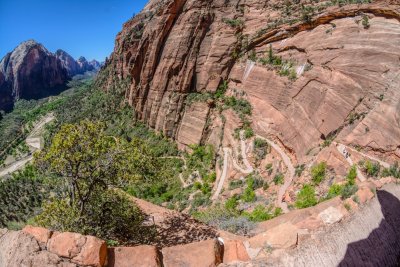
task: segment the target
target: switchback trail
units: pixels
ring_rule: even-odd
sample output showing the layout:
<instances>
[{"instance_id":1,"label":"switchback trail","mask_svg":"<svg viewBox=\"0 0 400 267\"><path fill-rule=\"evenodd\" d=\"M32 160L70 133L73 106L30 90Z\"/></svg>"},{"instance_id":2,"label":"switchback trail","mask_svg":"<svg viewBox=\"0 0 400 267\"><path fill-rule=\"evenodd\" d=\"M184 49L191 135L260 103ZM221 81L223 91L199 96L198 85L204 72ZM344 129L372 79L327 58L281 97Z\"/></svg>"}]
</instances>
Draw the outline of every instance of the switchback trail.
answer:
<instances>
[{"instance_id":1,"label":"switchback trail","mask_svg":"<svg viewBox=\"0 0 400 267\"><path fill-rule=\"evenodd\" d=\"M227 175L228 165L229 148L224 148L224 155L223 170L218 182L217 188L212 198L214 200L218 199L218 197L222 189Z\"/></svg>"},{"instance_id":2,"label":"switchback trail","mask_svg":"<svg viewBox=\"0 0 400 267\"><path fill-rule=\"evenodd\" d=\"M351 166L353 166L354 164L353 160L352 160L350 155L346 149L346 146L342 144L336 143L336 147L337 149L346 160L349 164ZM367 181L366 180L366 179L362 172L359 169L357 165L354 166L356 166L357 174L357 176L361 182Z\"/></svg>"},{"instance_id":3,"label":"switchback trail","mask_svg":"<svg viewBox=\"0 0 400 267\"><path fill-rule=\"evenodd\" d=\"M27 164L33 160L33 153L41 148L42 144L41 136L40 136L43 129L46 124L54 120L55 119L54 115L51 113L40 119L40 120L35 126L25 140L26 144L30 147L30 151L29 155L20 160L16 161L2 169L0 169L0 177L10 174L16 171L21 169Z\"/></svg>"},{"instance_id":4,"label":"switchback trail","mask_svg":"<svg viewBox=\"0 0 400 267\"><path fill-rule=\"evenodd\" d=\"M291 184L294 178L295 174L295 169L292 163L290 158L277 144L270 140L262 136L258 135L256 137L264 140L268 142L268 143L272 148L278 152L288 169L288 174L290 175L286 175L284 184L281 186L278 192L277 200L277 204L282 210L285 213L289 212L287 205L287 204L282 201L284 195Z\"/></svg>"}]
</instances>

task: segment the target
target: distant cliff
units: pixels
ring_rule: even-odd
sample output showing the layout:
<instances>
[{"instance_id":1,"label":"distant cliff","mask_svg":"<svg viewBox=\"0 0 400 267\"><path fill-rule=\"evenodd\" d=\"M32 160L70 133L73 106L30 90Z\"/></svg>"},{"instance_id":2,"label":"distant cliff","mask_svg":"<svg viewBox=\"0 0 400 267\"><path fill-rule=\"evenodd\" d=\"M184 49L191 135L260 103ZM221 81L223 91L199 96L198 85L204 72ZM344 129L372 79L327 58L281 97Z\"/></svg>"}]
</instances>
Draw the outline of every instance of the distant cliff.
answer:
<instances>
[{"instance_id":1,"label":"distant cliff","mask_svg":"<svg viewBox=\"0 0 400 267\"><path fill-rule=\"evenodd\" d=\"M50 52L41 44L33 40L30 40L22 43L4 57L0 63L0 110L9 111L13 106L14 101L21 99L36 99L59 93L64 89L67 81L76 74L82 74L87 71L91 71L99 69L100 64L96 61L89 62L82 56L77 62L66 52L59 50L54 54Z\"/></svg>"}]
</instances>

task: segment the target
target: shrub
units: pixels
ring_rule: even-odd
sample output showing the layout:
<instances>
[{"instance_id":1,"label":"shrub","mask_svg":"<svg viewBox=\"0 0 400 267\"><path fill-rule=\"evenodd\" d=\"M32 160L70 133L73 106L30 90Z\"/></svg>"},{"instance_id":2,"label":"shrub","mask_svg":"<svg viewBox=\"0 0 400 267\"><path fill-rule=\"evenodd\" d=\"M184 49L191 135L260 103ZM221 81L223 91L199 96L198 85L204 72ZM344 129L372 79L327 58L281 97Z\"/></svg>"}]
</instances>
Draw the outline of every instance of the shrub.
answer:
<instances>
[{"instance_id":1,"label":"shrub","mask_svg":"<svg viewBox=\"0 0 400 267\"><path fill-rule=\"evenodd\" d=\"M220 205L215 205L205 210L198 212L192 214L194 218L207 224L223 230L228 231L232 233L243 235L249 235L250 231L255 228L255 224L245 217L240 215L236 210L231 209L227 209Z\"/></svg>"},{"instance_id":2,"label":"shrub","mask_svg":"<svg viewBox=\"0 0 400 267\"><path fill-rule=\"evenodd\" d=\"M297 195L297 199L295 203L295 206L298 208L305 208L313 206L315 206L318 202L315 195L315 190L313 186L306 183Z\"/></svg>"},{"instance_id":3,"label":"shrub","mask_svg":"<svg viewBox=\"0 0 400 267\"><path fill-rule=\"evenodd\" d=\"M342 188L341 195L342 199L346 199L350 197L357 192L358 188L356 185L347 184Z\"/></svg>"},{"instance_id":4,"label":"shrub","mask_svg":"<svg viewBox=\"0 0 400 267\"><path fill-rule=\"evenodd\" d=\"M269 152L270 148L268 142L263 139L259 138L255 138L254 141L254 150L255 156L257 161L260 161L265 158L265 157Z\"/></svg>"},{"instance_id":5,"label":"shrub","mask_svg":"<svg viewBox=\"0 0 400 267\"><path fill-rule=\"evenodd\" d=\"M254 136L254 132L252 128L248 126L244 128L244 136L247 140L248 139Z\"/></svg>"},{"instance_id":6,"label":"shrub","mask_svg":"<svg viewBox=\"0 0 400 267\"><path fill-rule=\"evenodd\" d=\"M399 179L400 177L400 168L398 162L396 162L396 163L388 168L383 169L381 176L384 177L392 176Z\"/></svg>"},{"instance_id":7,"label":"shrub","mask_svg":"<svg viewBox=\"0 0 400 267\"><path fill-rule=\"evenodd\" d=\"M234 28L242 27L243 23L243 21L239 19L231 19L223 18L222 21L231 27Z\"/></svg>"},{"instance_id":8,"label":"shrub","mask_svg":"<svg viewBox=\"0 0 400 267\"><path fill-rule=\"evenodd\" d=\"M338 196L342 194L343 186L341 186L343 185L333 184L329 189L327 197L328 199Z\"/></svg>"},{"instance_id":9,"label":"shrub","mask_svg":"<svg viewBox=\"0 0 400 267\"><path fill-rule=\"evenodd\" d=\"M210 202L209 195L205 195L201 193L198 193L194 195L194 198L192 203L192 207L193 209L197 208L201 206L206 206L210 204Z\"/></svg>"},{"instance_id":10,"label":"shrub","mask_svg":"<svg viewBox=\"0 0 400 267\"><path fill-rule=\"evenodd\" d=\"M283 174L279 172L279 173L276 174L274 178L274 183L277 185L283 184L284 182L284 176Z\"/></svg>"},{"instance_id":11,"label":"shrub","mask_svg":"<svg viewBox=\"0 0 400 267\"><path fill-rule=\"evenodd\" d=\"M243 216L239 216L241 217L232 217L222 221L219 224L219 228L226 231L234 233L239 235L248 236L252 230L257 226L247 218Z\"/></svg>"},{"instance_id":12,"label":"shrub","mask_svg":"<svg viewBox=\"0 0 400 267\"><path fill-rule=\"evenodd\" d=\"M225 98L225 102L224 102L227 107L231 108L240 116L247 115L251 115L252 111L252 107L249 101L248 101L244 99L238 99L233 96L232 96Z\"/></svg>"},{"instance_id":13,"label":"shrub","mask_svg":"<svg viewBox=\"0 0 400 267\"><path fill-rule=\"evenodd\" d=\"M209 185L206 181L201 187L201 189L202 193L206 195L207 194L211 193L211 188L210 183Z\"/></svg>"},{"instance_id":14,"label":"shrub","mask_svg":"<svg viewBox=\"0 0 400 267\"><path fill-rule=\"evenodd\" d=\"M241 198L243 201L248 202L254 202L256 200L256 196L254 190L254 179L250 178L247 181L247 186Z\"/></svg>"},{"instance_id":15,"label":"shrub","mask_svg":"<svg viewBox=\"0 0 400 267\"><path fill-rule=\"evenodd\" d=\"M305 169L305 164L302 164L295 167L295 175L299 177L300 177Z\"/></svg>"},{"instance_id":16,"label":"shrub","mask_svg":"<svg viewBox=\"0 0 400 267\"><path fill-rule=\"evenodd\" d=\"M237 195L234 195L225 202L225 207L227 210L236 211L236 209L238 205L238 201L239 199Z\"/></svg>"},{"instance_id":17,"label":"shrub","mask_svg":"<svg viewBox=\"0 0 400 267\"><path fill-rule=\"evenodd\" d=\"M81 214L79 206L69 204L67 199L56 199L43 205L43 212L34 219L38 225L49 228L54 230L66 232L66 231L77 232L86 235L93 235L103 239L114 240L127 244L140 244L152 237L153 234L150 228L143 227L142 224L145 217L132 201L127 198L124 194L113 190L96 192L95 198L90 201L87 206L88 208L86 214Z\"/></svg>"},{"instance_id":18,"label":"shrub","mask_svg":"<svg viewBox=\"0 0 400 267\"><path fill-rule=\"evenodd\" d=\"M363 15L362 20L362 24L364 28L365 29L369 29L370 27L369 19L367 15Z\"/></svg>"},{"instance_id":19,"label":"shrub","mask_svg":"<svg viewBox=\"0 0 400 267\"><path fill-rule=\"evenodd\" d=\"M257 205L252 212L248 213L245 213L245 216L249 218L249 220L253 221L254 222L259 222L268 220L273 218L273 215L271 215L270 210L265 208L265 206L261 205Z\"/></svg>"},{"instance_id":20,"label":"shrub","mask_svg":"<svg viewBox=\"0 0 400 267\"><path fill-rule=\"evenodd\" d=\"M200 102L205 102L212 97L210 93L199 93L195 92L193 93L189 93L186 98L186 104L188 105L192 105L193 103Z\"/></svg>"},{"instance_id":21,"label":"shrub","mask_svg":"<svg viewBox=\"0 0 400 267\"><path fill-rule=\"evenodd\" d=\"M347 176L347 183L350 185L355 185L356 180L357 176L357 171L356 166L353 165L350 170Z\"/></svg>"},{"instance_id":22,"label":"shrub","mask_svg":"<svg viewBox=\"0 0 400 267\"><path fill-rule=\"evenodd\" d=\"M190 172L198 171L202 177L203 177L207 176L209 171L213 165L215 160L214 149L212 145L200 146L202 145L192 145L189 147L193 150L192 151L188 156L186 160L187 167Z\"/></svg>"},{"instance_id":23,"label":"shrub","mask_svg":"<svg viewBox=\"0 0 400 267\"><path fill-rule=\"evenodd\" d=\"M380 164L378 163L374 163L368 160L366 160L363 165L363 168L366 174L371 177L377 177L380 171Z\"/></svg>"},{"instance_id":24,"label":"shrub","mask_svg":"<svg viewBox=\"0 0 400 267\"><path fill-rule=\"evenodd\" d=\"M257 60L257 55L254 49L250 51L248 56L249 60L253 61L254 62L258 61Z\"/></svg>"},{"instance_id":25,"label":"shrub","mask_svg":"<svg viewBox=\"0 0 400 267\"><path fill-rule=\"evenodd\" d=\"M228 88L228 83L225 79L221 85L220 84L214 95L215 100L216 99L219 99L223 97L225 94Z\"/></svg>"},{"instance_id":26,"label":"shrub","mask_svg":"<svg viewBox=\"0 0 400 267\"><path fill-rule=\"evenodd\" d=\"M311 168L311 174L313 182L317 185L321 183L325 178L326 172L326 162L322 162L316 165Z\"/></svg>"},{"instance_id":27,"label":"shrub","mask_svg":"<svg viewBox=\"0 0 400 267\"><path fill-rule=\"evenodd\" d=\"M243 181L241 180L233 180L229 182L229 190L233 190L239 188L243 185Z\"/></svg>"}]
</instances>

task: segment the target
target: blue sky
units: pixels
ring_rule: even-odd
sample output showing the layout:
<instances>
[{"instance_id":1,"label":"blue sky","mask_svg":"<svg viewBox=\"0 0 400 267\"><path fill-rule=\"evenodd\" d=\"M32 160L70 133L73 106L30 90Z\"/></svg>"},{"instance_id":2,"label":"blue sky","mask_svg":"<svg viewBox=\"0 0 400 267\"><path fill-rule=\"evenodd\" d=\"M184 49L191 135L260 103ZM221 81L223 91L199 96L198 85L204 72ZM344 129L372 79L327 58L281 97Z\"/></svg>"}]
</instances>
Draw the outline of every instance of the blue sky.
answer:
<instances>
[{"instance_id":1,"label":"blue sky","mask_svg":"<svg viewBox=\"0 0 400 267\"><path fill-rule=\"evenodd\" d=\"M122 28L122 24L134 15L134 13L139 13L147 2L147 0L0 0L0 59L8 52L12 51L20 42L30 39L34 39L42 44L48 49L53 52L60 48L66 51L74 57L85 56L88 60L96 59L101 61L113 51L115 36Z\"/></svg>"}]
</instances>

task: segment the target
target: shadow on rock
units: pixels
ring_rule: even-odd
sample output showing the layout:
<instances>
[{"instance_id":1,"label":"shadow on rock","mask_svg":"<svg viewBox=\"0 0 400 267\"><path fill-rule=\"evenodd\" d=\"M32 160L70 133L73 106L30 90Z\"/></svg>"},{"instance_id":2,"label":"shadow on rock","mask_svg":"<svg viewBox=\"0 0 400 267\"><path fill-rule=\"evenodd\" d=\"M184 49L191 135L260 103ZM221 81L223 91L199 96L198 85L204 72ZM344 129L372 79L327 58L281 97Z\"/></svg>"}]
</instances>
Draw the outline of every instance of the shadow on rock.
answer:
<instances>
[{"instance_id":1,"label":"shadow on rock","mask_svg":"<svg viewBox=\"0 0 400 267\"><path fill-rule=\"evenodd\" d=\"M156 245L163 247L170 246L180 245L210 239L216 238L217 234L216 230L207 225L200 223L194 219L189 216L183 214L179 216L172 216L166 219L161 226L157 227L157 236Z\"/></svg>"},{"instance_id":2,"label":"shadow on rock","mask_svg":"<svg viewBox=\"0 0 400 267\"><path fill-rule=\"evenodd\" d=\"M379 227L373 230L367 238L353 243L349 244L344 258L339 265L340 267L351 266L400 266L399 262L400 258L400 201L393 195L386 191L376 191L384 219L380 223Z\"/></svg>"}]
</instances>

